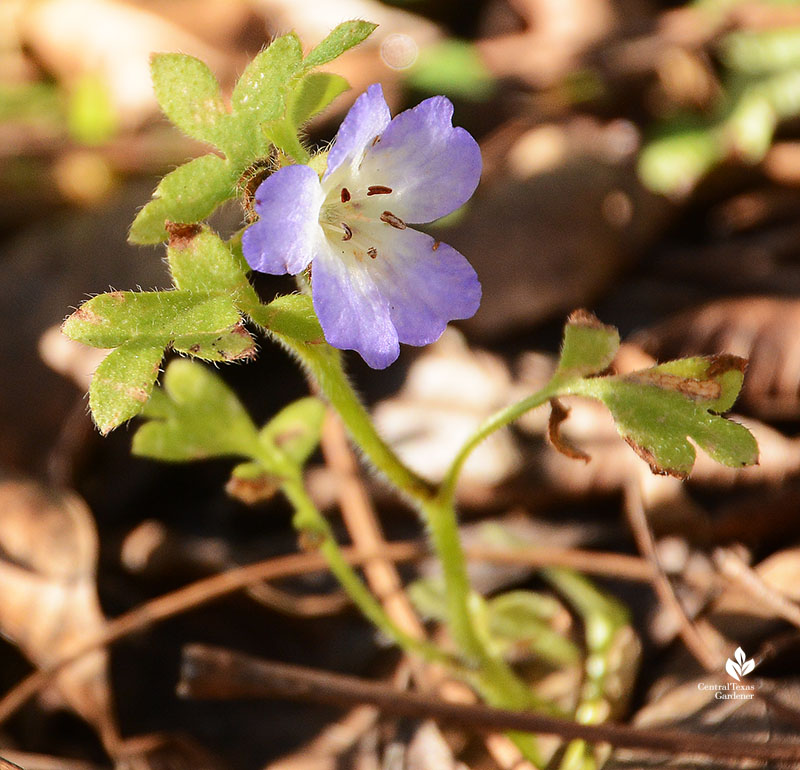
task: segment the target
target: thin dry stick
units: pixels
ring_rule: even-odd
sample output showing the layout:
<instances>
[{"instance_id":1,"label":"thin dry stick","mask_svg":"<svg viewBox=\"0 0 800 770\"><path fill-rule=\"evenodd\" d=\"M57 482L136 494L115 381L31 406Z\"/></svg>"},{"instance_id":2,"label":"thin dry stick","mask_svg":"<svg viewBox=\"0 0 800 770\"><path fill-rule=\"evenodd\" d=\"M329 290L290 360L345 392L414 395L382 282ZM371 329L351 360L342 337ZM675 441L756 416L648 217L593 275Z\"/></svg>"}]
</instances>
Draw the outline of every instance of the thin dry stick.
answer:
<instances>
[{"instance_id":1,"label":"thin dry stick","mask_svg":"<svg viewBox=\"0 0 800 770\"><path fill-rule=\"evenodd\" d=\"M715 671L720 669L725 661L710 648L685 611L658 559L654 539L647 520L643 505L641 491L638 480L633 480L625 486L625 512L639 550L651 565L653 569L652 585L661 602L672 612L679 623L679 633L686 646L699 663L708 671Z\"/></svg>"},{"instance_id":2,"label":"thin dry stick","mask_svg":"<svg viewBox=\"0 0 800 770\"><path fill-rule=\"evenodd\" d=\"M357 464L338 414L328 408L321 436L321 446L326 462L337 478L339 506L351 540L358 551L377 555L373 558L364 562L363 568L366 579L371 591L380 601L390 618L405 632L417 639L425 639L425 630L403 590L402 582L393 563L382 555L387 543L359 474Z\"/></svg>"},{"instance_id":3,"label":"thin dry stick","mask_svg":"<svg viewBox=\"0 0 800 770\"><path fill-rule=\"evenodd\" d=\"M74 650L57 661L34 672L7 693L0 701L0 724L6 720L15 710L50 682L61 670L92 650L109 644L133 632L170 617L264 580L272 580L327 569L327 564L321 555L314 553L300 553L283 556L232 570L196 582L141 605L109 622L102 631L76 646ZM397 561L414 560L426 554L426 548L420 543L398 543L386 545L386 556ZM375 556L371 554L359 554L353 549L345 549L345 558L355 565Z\"/></svg>"},{"instance_id":4,"label":"thin dry stick","mask_svg":"<svg viewBox=\"0 0 800 770\"><path fill-rule=\"evenodd\" d=\"M783 595L767 584L757 572L744 562L742 558L731 549L725 548L719 548L714 551L713 560L720 572L757 600L771 609L777 616L781 617L800 629L800 606Z\"/></svg>"},{"instance_id":5,"label":"thin dry stick","mask_svg":"<svg viewBox=\"0 0 800 770\"><path fill-rule=\"evenodd\" d=\"M250 698L277 697L342 705L371 703L386 713L420 719L426 718L484 732L495 730L555 735L567 740L582 739L592 743L608 743L615 747L644 749L676 755L697 755L800 762L800 744L778 743L757 743L729 737L722 738L675 730L644 729L613 723L591 725L529 712L518 712L482 706L435 701L420 694L401 692L382 684L297 666L268 662L230 651L192 644L184 650L183 677L179 689L181 695L199 698Z\"/></svg>"},{"instance_id":6,"label":"thin dry stick","mask_svg":"<svg viewBox=\"0 0 800 770\"><path fill-rule=\"evenodd\" d=\"M319 554L303 553L274 558L203 579L139 606L109 622L101 633L87 639L70 654L34 672L9 691L0 701L0 724L31 697L48 685L60 671L87 653L155 623L265 580L273 580L327 569L327 564ZM576 562L583 562L587 572L643 581L650 573L649 565L641 559L615 554L574 551L569 549L508 552L491 549L469 549L466 556L482 561L537 567L554 565L575 566ZM387 543L382 557L397 562L418 560L429 555L426 545L419 541ZM375 555L357 553L354 549L345 549L346 558L354 564L359 564Z\"/></svg>"}]
</instances>

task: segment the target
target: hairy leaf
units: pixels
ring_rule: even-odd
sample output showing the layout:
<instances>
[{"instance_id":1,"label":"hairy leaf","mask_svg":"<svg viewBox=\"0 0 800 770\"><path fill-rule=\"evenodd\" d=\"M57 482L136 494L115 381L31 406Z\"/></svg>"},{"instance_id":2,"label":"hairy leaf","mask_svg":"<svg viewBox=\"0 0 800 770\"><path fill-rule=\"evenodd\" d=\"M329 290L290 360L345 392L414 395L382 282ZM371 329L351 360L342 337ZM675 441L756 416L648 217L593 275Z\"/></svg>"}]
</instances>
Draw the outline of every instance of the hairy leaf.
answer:
<instances>
[{"instance_id":1,"label":"hairy leaf","mask_svg":"<svg viewBox=\"0 0 800 770\"><path fill-rule=\"evenodd\" d=\"M99 295L87 301L65 321L62 330L70 338L95 347L116 347L134 341L163 347L172 342L184 346L193 344L197 335L229 331L240 322L240 317L229 297L207 293L175 290L160 292L115 292Z\"/></svg>"},{"instance_id":2,"label":"hairy leaf","mask_svg":"<svg viewBox=\"0 0 800 770\"><path fill-rule=\"evenodd\" d=\"M319 66L333 60L346 51L362 42L376 29L377 24L359 20L350 20L342 23L335 27L329 35L310 52L303 62L303 68L308 69Z\"/></svg>"},{"instance_id":3,"label":"hairy leaf","mask_svg":"<svg viewBox=\"0 0 800 770\"><path fill-rule=\"evenodd\" d=\"M153 195L153 199L141 209L134 220L129 233L129 242L145 245L160 243L168 237L165 222L193 223L201 221L207 217L222 203L235 197L238 179L242 171L216 155L209 154L197 158L177 168L162 179Z\"/></svg>"},{"instance_id":4,"label":"hairy leaf","mask_svg":"<svg viewBox=\"0 0 800 770\"><path fill-rule=\"evenodd\" d=\"M608 368L617 352L620 340L618 331L613 327L603 324L592 314L584 310L578 310L571 314L565 327L561 354L558 369L558 376L585 376L599 373Z\"/></svg>"},{"instance_id":5,"label":"hairy leaf","mask_svg":"<svg viewBox=\"0 0 800 770\"><path fill-rule=\"evenodd\" d=\"M135 340L125 343L109 354L97 369L92 380L89 395L89 403L93 419L102 434L106 434L140 412L147 402L158 374L160 363L164 354L164 345Z\"/></svg>"},{"instance_id":6,"label":"hairy leaf","mask_svg":"<svg viewBox=\"0 0 800 770\"><path fill-rule=\"evenodd\" d=\"M611 412L619 432L637 453L648 462L655 473L687 477L694 464L696 454L689 437L716 461L726 466L741 467L758 463L758 449L756 441L744 426L714 414L731 406L741 386L745 362L734 355L681 360L624 375L582 380L571 388L571 392L596 398L603 402Z\"/></svg>"},{"instance_id":7,"label":"hairy leaf","mask_svg":"<svg viewBox=\"0 0 800 770\"><path fill-rule=\"evenodd\" d=\"M191 56L179 53L155 54L151 61L151 72L155 94L161 108L170 121L190 137L221 147L220 139L223 143L229 129L226 125L229 115L223 100L218 82L205 63Z\"/></svg>"},{"instance_id":8,"label":"hairy leaf","mask_svg":"<svg viewBox=\"0 0 800 770\"><path fill-rule=\"evenodd\" d=\"M281 335L305 342L324 342L324 335L314 310L311 297L303 294L292 294L278 297L259 311L258 316L252 318L258 324Z\"/></svg>"}]
</instances>

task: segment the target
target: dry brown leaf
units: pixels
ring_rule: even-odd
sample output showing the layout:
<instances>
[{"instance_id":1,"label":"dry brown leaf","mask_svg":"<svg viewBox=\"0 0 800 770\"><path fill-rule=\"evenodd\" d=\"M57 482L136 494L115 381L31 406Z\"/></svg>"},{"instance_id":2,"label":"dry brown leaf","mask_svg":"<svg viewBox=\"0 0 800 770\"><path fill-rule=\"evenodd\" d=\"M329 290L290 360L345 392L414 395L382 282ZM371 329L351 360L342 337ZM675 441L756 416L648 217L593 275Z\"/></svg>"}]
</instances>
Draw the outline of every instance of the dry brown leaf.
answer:
<instances>
[{"instance_id":1,"label":"dry brown leaf","mask_svg":"<svg viewBox=\"0 0 800 770\"><path fill-rule=\"evenodd\" d=\"M739 403L760 417L791 419L800 417L800 300L755 296L715 301L675 316L634 336L633 341L661 360L683 356L727 352L749 359L749 365Z\"/></svg>"},{"instance_id":2,"label":"dry brown leaf","mask_svg":"<svg viewBox=\"0 0 800 770\"><path fill-rule=\"evenodd\" d=\"M35 665L44 666L52 664L101 631L105 622L96 594L95 577L98 542L92 515L83 501L72 493L49 490L31 482L11 481L0 484L0 631L13 640ZM56 679L57 692L69 706L95 727L108 750L113 754L119 742L107 670L108 658L106 650L96 650L64 670Z\"/></svg>"},{"instance_id":3,"label":"dry brown leaf","mask_svg":"<svg viewBox=\"0 0 800 770\"><path fill-rule=\"evenodd\" d=\"M726 684L730 679L723 673L711 673L669 689L640 710L634 718L634 725L643 728L679 729L720 737L728 736L761 743L776 740L796 743L800 738L796 725L782 718L781 707L797 708L800 703L800 683L796 680L782 680L777 686L768 680L758 679L757 673L748 678L756 685L758 692L778 702L776 707L759 697L748 700L729 700L715 699L715 690L703 688ZM729 770L733 768L752 768L763 767L763 762L745 759L739 760L703 759L636 750L618 749L605 766L605 770L639 770L652 767L679 768L683 770Z\"/></svg>"}]
</instances>

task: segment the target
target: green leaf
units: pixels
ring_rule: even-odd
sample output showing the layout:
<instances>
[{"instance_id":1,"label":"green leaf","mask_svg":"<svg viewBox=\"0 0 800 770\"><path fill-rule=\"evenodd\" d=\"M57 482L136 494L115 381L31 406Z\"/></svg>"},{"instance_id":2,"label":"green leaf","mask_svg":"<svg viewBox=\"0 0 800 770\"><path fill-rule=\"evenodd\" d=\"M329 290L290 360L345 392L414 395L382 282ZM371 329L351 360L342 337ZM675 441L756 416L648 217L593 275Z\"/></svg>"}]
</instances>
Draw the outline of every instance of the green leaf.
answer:
<instances>
[{"instance_id":1,"label":"green leaf","mask_svg":"<svg viewBox=\"0 0 800 770\"><path fill-rule=\"evenodd\" d=\"M319 443L325 411L325 404L317 397L306 397L291 403L270 420L260 433L261 440L267 442L268 446L275 446L285 454L292 463L301 467Z\"/></svg>"},{"instance_id":2,"label":"green leaf","mask_svg":"<svg viewBox=\"0 0 800 770\"><path fill-rule=\"evenodd\" d=\"M192 345L199 335L231 331L241 320L229 297L198 292L174 290L159 292L114 292L97 296L87 301L65 321L62 330L70 338L95 347L116 347L131 341L164 346L172 342L182 346Z\"/></svg>"},{"instance_id":3,"label":"green leaf","mask_svg":"<svg viewBox=\"0 0 800 770\"><path fill-rule=\"evenodd\" d=\"M292 79L299 71L302 61L302 47L294 32L275 39L268 48L257 55L247 67L234 88L232 96L236 134L231 136L231 142L224 148L227 154L229 145L234 142L232 153L238 156L249 153L256 156L265 152L261 124L283 117L287 97Z\"/></svg>"},{"instance_id":4,"label":"green leaf","mask_svg":"<svg viewBox=\"0 0 800 770\"><path fill-rule=\"evenodd\" d=\"M220 138L224 138L228 132L226 124L229 119L229 114L222 97L218 82L205 63L191 56L179 53L155 54L151 61L151 72L155 94L161 108L170 121L190 137L219 146Z\"/></svg>"},{"instance_id":5,"label":"green leaf","mask_svg":"<svg viewBox=\"0 0 800 770\"><path fill-rule=\"evenodd\" d=\"M338 75L330 73L313 72L306 75L293 89L288 100L287 114L293 126L300 127L311 118L322 111L337 97L351 88L346 79Z\"/></svg>"},{"instance_id":6,"label":"green leaf","mask_svg":"<svg viewBox=\"0 0 800 770\"><path fill-rule=\"evenodd\" d=\"M305 164L309 161L310 157L309 153L301 143L297 134L297 128L293 125L286 119L274 121L264 125L263 130L265 135L277 148L300 164Z\"/></svg>"},{"instance_id":7,"label":"green leaf","mask_svg":"<svg viewBox=\"0 0 800 770\"><path fill-rule=\"evenodd\" d=\"M160 243L167 238L166 221L181 223L195 223L207 218L220 204L236 196L237 184L241 171L222 158L209 154L197 158L177 168L162 179L153 195L153 199L142 208L132 224L129 235L129 242L143 245Z\"/></svg>"},{"instance_id":8,"label":"green leaf","mask_svg":"<svg viewBox=\"0 0 800 770\"><path fill-rule=\"evenodd\" d=\"M159 371L159 366L164 354L164 346L148 344L147 342L131 341L111 352L98 367L92 379L89 394L89 403L93 419L102 434L106 434L140 412L148 400Z\"/></svg>"},{"instance_id":9,"label":"green leaf","mask_svg":"<svg viewBox=\"0 0 800 770\"><path fill-rule=\"evenodd\" d=\"M487 621L490 634L493 640L505 642L506 651L511 652L514 647L525 647L535 654L557 665L569 665L577 663L581 657L579 649L571 642L559 633L548 623L564 610L558 601L551 597L530 591L518 590L501 595L486 602Z\"/></svg>"},{"instance_id":10,"label":"green leaf","mask_svg":"<svg viewBox=\"0 0 800 770\"><path fill-rule=\"evenodd\" d=\"M669 195L683 195L690 191L705 174L724 158L726 150L719 132L715 127L702 127L700 128L674 128L668 133L648 143L641 152L638 163L638 173L643 183L653 192Z\"/></svg>"},{"instance_id":11,"label":"green leaf","mask_svg":"<svg viewBox=\"0 0 800 770\"><path fill-rule=\"evenodd\" d=\"M304 342L324 342L324 335L314 310L311 297L303 294L292 294L279 297L256 312L251 311L251 316L256 323L276 333Z\"/></svg>"},{"instance_id":12,"label":"green leaf","mask_svg":"<svg viewBox=\"0 0 800 770\"><path fill-rule=\"evenodd\" d=\"M490 96L495 86L494 78L484 63L474 44L467 41L449 39L430 46L421 51L416 61L409 70L408 81L410 85L424 92L434 94L444 93L450 95L479 100Z\"/></svg>"},{"instance_id":13,"label":"green leaf","mask_svg":"<svg viewBox=\"0 0 800 770\"><path fill-rule=\"evenodd\" d=\"M592 314L584 310L578 310L571 314L565 327L562 347L558 370L558 376L585 376L599 373L608 368L613 360L619 347L620 340L618 331L613 327L603 324Z\"/></svg>"},{"instance_id":14,"label":"green leaf","mask_svg":"<svg viewBox=\"0 0 800 770\"><path fill-rule=\"evenodd\" d=\"M232 252L229 246L215 233L209 228L204 226L171 226L167 252L168 262L177 289L209 293L218 292L226 295L235 302L247 300L257 303L258 297L250 282L241 262Z\"/></svg>"},{"instance_id":15,"label":"green leaf","mask_svg":"<svg viewBox=\"0 0 800 770\"><path fill-rule=\"evenodd\" d=\"M376 29L377 24L359 20L350 20L342 23L335 27L329 35L310 52L303 62L303 68L308 69L322 65L338 57L346 51L362 42Z\"/></svg>"},{"instance_id":16,"label":"green leaf","mask_svg":"<svg viewBox=\"0 0 800 770\"><path fill-rule=\"evenodd\" d=\"M177 462L224 456L255 457L259 453L257 429L236 396L218 376L202 365L186 360L175 360L166 369L163 391L157 394L145 411L148 421L138 429L134 437L132 449L134 454L160 460Z\"/></svg>"},{"instance_id":17,"label":"green leaf","mask_svg":"<svg viewBox=\"0 0 800 770\"><path fill-rule=\"evenodd\" d=\"M741 467L758 463L758 449L755 439L744 426L711 413L731 407L740 385L745 362L733 355L679 361L624 375L582 380L569 390L574 393L590 396L601 400L612 413L619 433L650 466L654 473L671 475L681 478L687 477L693 466L696 454L689 437L716 461L729 467Z\"/></svg>"},{"instance_id":18,"label":"green leaf","mask_svg":"<svg viewBox=\"0 0 800 770\"><path fill-rule=\"evenodd\" d=\"M173 342L172 347L177 351L206 361L229 362L255 358L257 351L255 340L242 323L238 323L230 329L222 332L202 333L193 334L191 343L182 340Z\"/></svg>"}]
</instances>

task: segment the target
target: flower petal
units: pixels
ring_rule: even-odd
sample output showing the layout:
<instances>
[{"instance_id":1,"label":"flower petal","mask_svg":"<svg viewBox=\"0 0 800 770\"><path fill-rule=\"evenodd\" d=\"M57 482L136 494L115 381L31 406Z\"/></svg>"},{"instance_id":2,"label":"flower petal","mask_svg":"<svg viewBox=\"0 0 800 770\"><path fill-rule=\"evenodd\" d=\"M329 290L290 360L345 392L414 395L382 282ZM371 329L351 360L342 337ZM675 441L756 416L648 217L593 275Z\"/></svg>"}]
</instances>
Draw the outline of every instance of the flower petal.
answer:
<instances>
[{"instance_id":1,"label":"flower petal","mask_svg":"<svg viewBox=\"0 0 800 770\"><path fill-rule=\"evenodd\" d=\"M392 363L399 355L398 337L390 316L388 304L376 287L368 265L356 258L352 253L343 256L337 251L329 248L315 259L312 270L312 291L314 306L328 343L336 348L356 350L371 368L383 369Z\"/></svg>"},{"instance_id":2,"label":"flower petal","mask_svg":"<svg viewBox=\"0 0 800 770\"><path fill-rule=\"evenodd\" d=\"M409 223L430 222L452 212L470 198L479 183L482 166L480 150L475 140L465 129L452 126L453 105L446 97L436 96L425 100L415 107L396 116L382 134L379 142L368 148L358 175L369 185L379 185L391 188L393 193L384 197L386 207L394 214Z\"/></svg>"},{"instance_id":3,"label":"flower petal","mask_svg":"<svg viewBox=\"0 0 800 770\"><path fill-rule=\"evenodd\" d=\"M469 318L477 311L481 298L481 285L474 270L463 255L447 244L436 241L430 236L410 228L398 230L382 223L370 229L370 234L380 228L375 237L376 256L369 266L377 289L388 303L390 315L400 342L417 346L429 344L440 337L450 320Z\"/></svg>"},{"instance_id":4,"label":"flower petal","mask_svg":"<svg viewBox=\"0 0 800 770\"><path fill-rule=\"evenodd\" d=\"M380 84L372 84L354 103L345 117L337 133L327 159L327 169L322 179L327 179L330 175L346 162L351 164L360 161L363 151L370 145L374 138L382 133L390 123L391 115Z\"/></svg>"},{"instance_id":5,"label":"flower petal","mask_svg":"<svg viewBox=\"0 0 800 770\"><path fill-rule=\"evenodd\" d=\"M275 274L297 274L305 268L319 249L319 243L324 237L318 221L320 208L324 198L317 173L306 165L292 165L280 169L267 178L258 188L255 194L255 207L261 218L247 229L242 236L242 247L244 256L251 268L260 272Z\"/></svg>"}]
</instances>

